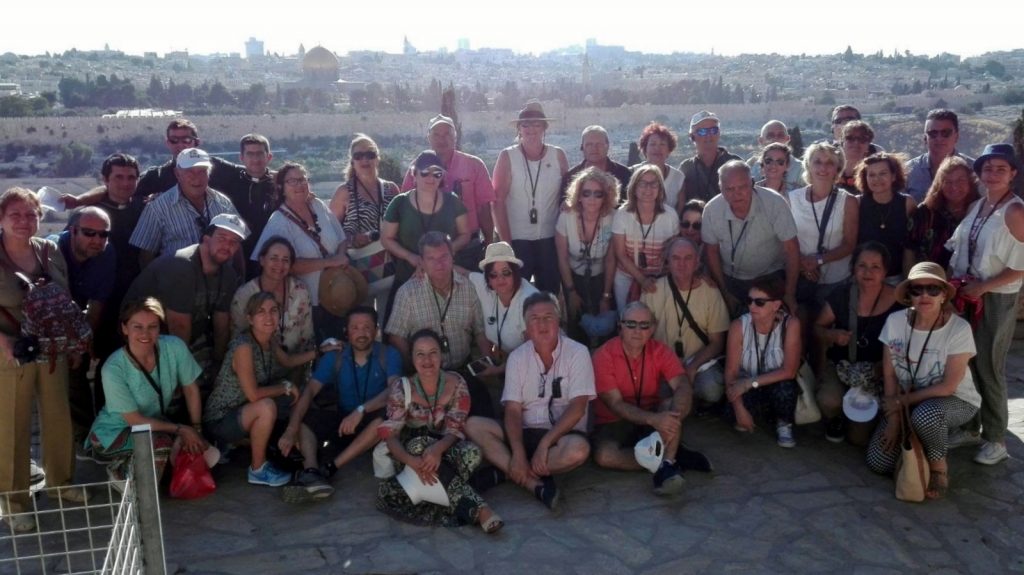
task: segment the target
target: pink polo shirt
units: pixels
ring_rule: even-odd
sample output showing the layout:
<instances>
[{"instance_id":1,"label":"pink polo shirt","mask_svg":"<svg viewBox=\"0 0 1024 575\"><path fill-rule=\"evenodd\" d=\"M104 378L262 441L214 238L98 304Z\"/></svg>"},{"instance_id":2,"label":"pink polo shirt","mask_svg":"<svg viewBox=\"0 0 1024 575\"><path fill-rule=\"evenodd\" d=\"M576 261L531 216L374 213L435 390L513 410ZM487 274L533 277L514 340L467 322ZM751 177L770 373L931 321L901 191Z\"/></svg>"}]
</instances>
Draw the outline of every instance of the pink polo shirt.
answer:
<instances>
[{"instance_id":1,"label":"pink polo shirt","mask_svg":"<svg viewBox=\"0 0 1024 575\"><path fill-rule=\"evenodd\" d=\"M460 198L468 211L467 216L469 231L474 232L479 230L478 211L479 207L495 202L495 194L487 168L480 158L456 150L452 158L451 163L447 168L442 188L443 191L452 191ZM406 174L401 187L403 192L413 189L415 185L411 167ZM459 183L460 190L453 189L455 182Z\"/></svg>"}]
</instances>

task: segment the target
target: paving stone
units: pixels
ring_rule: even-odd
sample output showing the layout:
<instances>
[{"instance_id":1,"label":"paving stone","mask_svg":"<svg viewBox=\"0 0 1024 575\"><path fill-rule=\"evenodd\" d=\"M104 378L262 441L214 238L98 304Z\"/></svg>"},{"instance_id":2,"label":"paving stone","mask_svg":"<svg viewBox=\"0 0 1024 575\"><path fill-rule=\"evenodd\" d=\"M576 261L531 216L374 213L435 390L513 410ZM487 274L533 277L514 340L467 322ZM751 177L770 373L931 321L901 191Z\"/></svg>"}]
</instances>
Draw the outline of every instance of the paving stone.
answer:
<instances>
[{"instance_id":1,"label":"paving stone","mask_svg":"<svg viewBox=\"0 0 1024 575\"><path fill-rule=\"evenodd\" d=\"M996 573L1002 570L999 558L991 548L988 539L977 529L967 526L945 526L939 529L947 542L946 548L964 567L972 573L987 574Z\"/></svg>"},{"instance_id":2,"label":"paving stone","mask_svg":"<svg viewBox=\"0 0 1024 575\"><path fill-rule=\"evenodd\" d=\"M188 568L188 572L206 570L231 574L248 575L274 574L286 571L296 573L303 571L321 568L328 564L325 556L317 547L291 547L277 550L259 553L249 553L226 556L216 559L198 562Z\"/></svg>"},{"instance_id":3,"label":"paving stone","mask_svg":"<svg viewBox=\"0 0 1024 575\"><path fill-rule=\"evenodd\" d=\"M635 567L643 564L652 558L652 553L644 543L636 540L625 530L615 525L607 523L603 520L594 520L588 521L572 519L567 521L570 527L592 542L597 548L611 553L629 565Z\"/></svg>"}]
</instances>

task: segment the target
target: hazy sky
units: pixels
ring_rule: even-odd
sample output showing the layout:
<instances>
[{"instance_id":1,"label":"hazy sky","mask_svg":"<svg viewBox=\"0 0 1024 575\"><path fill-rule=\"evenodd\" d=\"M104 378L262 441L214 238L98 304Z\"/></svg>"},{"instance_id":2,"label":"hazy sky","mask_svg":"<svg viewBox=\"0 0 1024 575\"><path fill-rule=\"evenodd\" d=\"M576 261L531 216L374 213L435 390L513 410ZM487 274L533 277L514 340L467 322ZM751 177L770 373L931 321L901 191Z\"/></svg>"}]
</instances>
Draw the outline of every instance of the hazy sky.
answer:
<instances>
[{"instance_id":1,"label":"hazy sky","mask_svg":"<svg viewBox=\"0 0 1024 575\"><path fill-rule=\"evenodd\" d=\"M544 0L452 0L431 2L403 0L292 0L269 2L265 0L216 0L212 2L132 0L114 3L98 3L79 0L52 0L40 2L7 1L2 12L6 30L0 37L0 53L36 54L71 49L101 49L105 45L130 53L188 50L193 53L244 52L244 41L251 36L263 40L268 51L288 54L320 44L340 55L352 50L401 51L403 34L420 50L455 49L458 38L468 38L471 48L496 47L536 53L596 38L600 44L623 45L628 49L651 52L684 52L813 54L842 52L850 44L857 53L907 51L917 54L956 53L965 56L1024 47L1021 30L1024 3L1019 0L994 0L975 7L959 2L933 2L928 0L780 1L731 0L714 2L671 1L628 2Z\"/></svg>"}]
</instances>

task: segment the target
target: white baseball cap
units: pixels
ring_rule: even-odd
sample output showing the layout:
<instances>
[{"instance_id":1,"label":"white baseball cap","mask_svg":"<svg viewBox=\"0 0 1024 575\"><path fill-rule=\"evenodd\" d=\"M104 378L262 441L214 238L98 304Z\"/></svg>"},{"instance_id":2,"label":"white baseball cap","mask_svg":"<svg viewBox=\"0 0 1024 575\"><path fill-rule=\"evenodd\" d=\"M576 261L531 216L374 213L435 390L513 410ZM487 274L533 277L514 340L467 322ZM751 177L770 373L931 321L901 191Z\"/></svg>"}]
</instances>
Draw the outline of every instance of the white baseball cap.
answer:
<instances>
[{"instance_id":1,"label":"white baseball cap","mask_svg":"<svg viewBox=\"0 0 1024 575\"><path fill-rule=\"evenodd\" d=\"M176 162L176 166L181 169L189 169L195 167L205 167L209 168L213 165L209 154L200 148L187 148L178 154Z\"/></svg>"},{"instance_id":2,"label":"white baseball cap","mask_svg":"<svg viewBox=\"0 0 1024 575\"><path fill-rule=\"evenodd\" d=\"M243 219L236 214L219 214L212 219L209 225L224 229L237 235L244 241L249 235L249 230Z\"/></svg>"},{"instance_id":3,"label":"white baseball cap","mask_svg":"<svg viewBox=\"0 0 1024 575\"><path fill-rule=\"evenodd\" d=\"M634 455L638 464L653 473L657 472L663 460L665 448L663 439L658 431L654 432L636 443L634 450Z\"/></svg>"}]
</instances>

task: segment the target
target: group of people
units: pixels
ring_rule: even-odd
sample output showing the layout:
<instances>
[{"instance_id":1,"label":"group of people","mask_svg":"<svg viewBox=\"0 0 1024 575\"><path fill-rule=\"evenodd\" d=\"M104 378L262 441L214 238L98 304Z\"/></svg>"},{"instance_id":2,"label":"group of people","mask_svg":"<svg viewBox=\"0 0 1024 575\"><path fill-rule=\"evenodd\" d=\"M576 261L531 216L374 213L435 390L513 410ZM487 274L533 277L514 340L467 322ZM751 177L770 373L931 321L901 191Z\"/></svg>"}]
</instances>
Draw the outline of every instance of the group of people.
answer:
<instances>
[{"instance_id":1,"label":"group of people","mask_svg":"<svg viewBox=\"0 0 1024 575\"><path fill-rule=\"evenodd\" d=\"M893 471L903 416L921 437L932 472L929 497L942 497L948 487L948 448L980 443L975 462L994 465L1006 458L1007 404L1005 366L1024 269L1024 203L1010 188L1020 166L1009 144L990 144L976 160L958 153L956 113L933 109L925 121L926 153L908 162L873 145L874 132L852 106L838 106L831 115L836 141L813 144L797 159L784 124L773 119L760 132L761 151L746 162L719 145L722 119L707 110L693 115L688 130L696 152L675 168L667 163L679 140L667 126L651 122L638 138L644 162L628 167L610 160L608 131L591 125L581 133L582 163L571 167L564 151L543 141L552 120L532 101L513 120L516 143L501 151L491 174L481 159L457 150L457 123L442 114L427 122L428 149L417 155L400 186L379 177L380 148L364 133L352 139L345 179L328 203L311 194L308 170L291 161L272 171L270 142L256 133L241 138L239 165L206 154L194 123L176 118L165 131L171 160L143 173L132 156L114 153L102 165L103 186L64 203L76 211L55 243L36 237L42 206L34 193L15 187L0 195L0 344L5 360L0 371L0 492L24 490L30 481L29 434L34 404L43 430L42 471L61 496L82 501L88 494L70 485L76 453L106 461L112 480L124 479L131 450L130 425L150 423L160 472L181 451L230 450L248 440L248 482L282 488L286 501L327 499L336 472L370 450L381 480L376 505L396 517L427 524L476 524L491 534L504 524L480 493L508 479L553 509L561 498L555 478L592 458L601 468L650 470L656 494L679 493L686 470L711 471L709 458L684 444L684 423L695 409L721 413L742 434L767 425L781 447L795 447L798 402L819 406L828 440L866 445L869 467L883 474ZM21 362L16 347L26 290L20 282L43 277L66 288L94 331L88 352ZM2 512L15 532L36 527L21 495L4 498ZM409 476L424 490L442 486L448 505L421 500ZM637 445L656 445L657 457L640 457Z\"/></svg>"}]
</instances>

